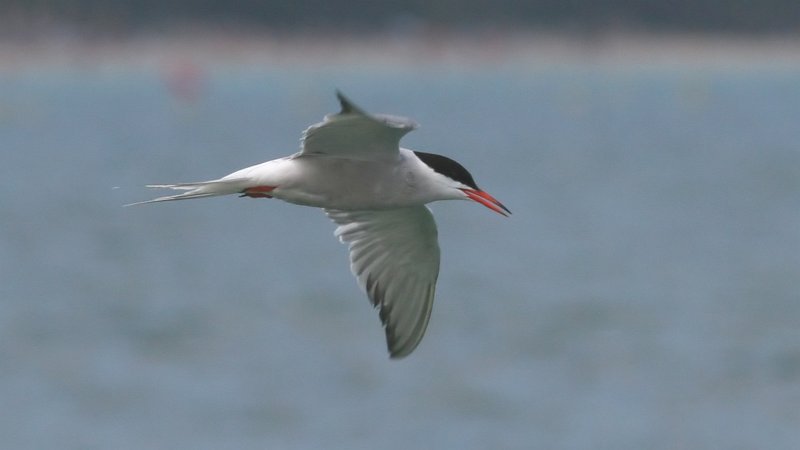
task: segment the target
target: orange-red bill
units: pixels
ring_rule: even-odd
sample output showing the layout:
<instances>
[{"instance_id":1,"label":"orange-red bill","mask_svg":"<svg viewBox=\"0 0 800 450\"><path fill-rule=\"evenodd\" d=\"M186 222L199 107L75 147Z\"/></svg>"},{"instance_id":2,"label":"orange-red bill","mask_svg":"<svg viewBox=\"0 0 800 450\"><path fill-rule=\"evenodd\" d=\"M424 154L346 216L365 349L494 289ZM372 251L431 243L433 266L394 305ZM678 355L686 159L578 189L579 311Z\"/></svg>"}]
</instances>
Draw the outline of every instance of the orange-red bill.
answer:
<instances>
[{"instance_id":1,"label":"orange-red bill","mask_svg":"<svg viewBox=\"0 0 800 450\"><path fill-rule=\"evenodd\" d=\"M481 190L467 189L462 189L463 192L471 199L504 216L509 216L512 212L491 195Z\"/></svg>"}]
</instances>

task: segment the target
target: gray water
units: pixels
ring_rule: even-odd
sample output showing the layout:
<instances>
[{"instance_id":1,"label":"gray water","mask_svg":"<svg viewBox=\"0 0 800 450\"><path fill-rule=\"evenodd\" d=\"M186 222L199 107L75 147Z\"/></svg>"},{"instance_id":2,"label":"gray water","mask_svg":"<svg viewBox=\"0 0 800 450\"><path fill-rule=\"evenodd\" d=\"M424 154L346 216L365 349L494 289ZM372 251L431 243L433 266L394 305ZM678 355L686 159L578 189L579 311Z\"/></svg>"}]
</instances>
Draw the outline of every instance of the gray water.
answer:
<instances>
[{"instance_id":1,"label":"gray water","mask_svg":"<svg viewBox=\"0 0 800 450\"><path fill-rule=\"evenodd\" d=\"M306 449L444 448L461 449L800 449L800 67L543 65L385 67L366 64L321 66L211 65L200 68L185 94L175 91L166 72L150 68L74 66L11 71L0 74L0 246L0 442L8 449ZM153 197L144 184L204 180L295 151L301 129L337 108L333 92L337 86L368 110L413 116L423 127L404 138L404 146L449 155L469 167L479 184L515 212L508 220L473 203L434 203L444 257L429 331L418 350L404 361L389 361L379 320L349 273L346 248L332 237L333 226L320 211L267 200L224 198L126 208L122 204Z\"/></svg>"}]
</instances>

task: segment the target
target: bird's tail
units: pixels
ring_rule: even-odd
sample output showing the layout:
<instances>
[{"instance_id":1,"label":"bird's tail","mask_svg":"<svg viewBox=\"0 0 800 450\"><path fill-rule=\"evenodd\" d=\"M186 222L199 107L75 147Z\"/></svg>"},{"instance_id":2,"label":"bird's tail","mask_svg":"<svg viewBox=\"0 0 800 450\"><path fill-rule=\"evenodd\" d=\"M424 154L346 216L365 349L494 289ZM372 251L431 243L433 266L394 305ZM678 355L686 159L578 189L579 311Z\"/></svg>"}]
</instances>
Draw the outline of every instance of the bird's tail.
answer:
<instances>
[{"instance_id":1,"label":"bird's tail","mask_svg":"<svg viewBox=\"0 0 800 450\"><path fill-rule=\"evenodd\" d=\"M192 199L234 194L242 192L248 185L248 180L244 178L236 178L234 179L222 179L202 182L171 184L147 185L150 188L163 188L184 191L188 191L183 193L169 196L160 197L150 200L128 204L124 206L130 206L168 201Z\"/></svg>"}]
</instances>

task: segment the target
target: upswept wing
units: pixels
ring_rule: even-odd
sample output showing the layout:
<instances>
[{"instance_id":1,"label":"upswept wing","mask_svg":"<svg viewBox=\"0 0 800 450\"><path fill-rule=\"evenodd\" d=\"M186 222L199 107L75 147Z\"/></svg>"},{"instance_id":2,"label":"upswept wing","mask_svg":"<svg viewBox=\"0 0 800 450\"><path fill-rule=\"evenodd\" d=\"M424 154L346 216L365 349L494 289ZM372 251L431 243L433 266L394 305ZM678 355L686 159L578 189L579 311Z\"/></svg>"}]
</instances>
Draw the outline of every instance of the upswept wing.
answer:
<instances>
[{"instance_id":1,"label":"upswept wing","mask_svg":"<svg viewBox=\"0 0 800 450\"><path fill-rule=\"evenodd\" d=\"M440 253L437 238L437 228L432 214L425 205L388 210L350 211L326 210L327 215L338 225L335 234L343 243L349 243L351 270L375 307L379 310L379 316L384 326L389 351L392 358L401 358L411 353L421 341L429 321L439 269Z\"/></svg>"},{"instance_id":2,"label":"upswept wing","mask_svg":"<svg viewBox=\"0 0 800 450\"><path fill-rule=\"evenodd\" d=\"M399 142L403 135L417 127L416 123L407 118L387 115L369 115L337 91L337 96L341 105L340 113L327 115L322 122L313 125L305 130L301 139L301 155L319 155L367 160L396 158L399 151Z\"/></svg>"}]
</instances>

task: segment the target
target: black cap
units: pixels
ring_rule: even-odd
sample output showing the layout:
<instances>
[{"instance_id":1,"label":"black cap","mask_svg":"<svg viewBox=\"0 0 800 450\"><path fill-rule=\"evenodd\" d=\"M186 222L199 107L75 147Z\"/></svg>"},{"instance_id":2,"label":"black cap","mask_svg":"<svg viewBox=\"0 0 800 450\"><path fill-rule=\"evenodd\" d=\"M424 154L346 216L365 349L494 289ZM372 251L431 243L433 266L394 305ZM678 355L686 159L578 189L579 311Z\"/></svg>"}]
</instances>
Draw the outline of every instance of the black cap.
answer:
<instances>
[{"instance_id":1,"label":"black cap","mask_svg":"<svg viewBox=\"0 0 800 450\"><path fill-rule=\"evenodd\" d=\"M474 189L479 190L472 176L467 169L457 162L447 157L436 154L414 151L415 155L422 161L436 172L452 179Z\"/></svg>"}]
</instances>

